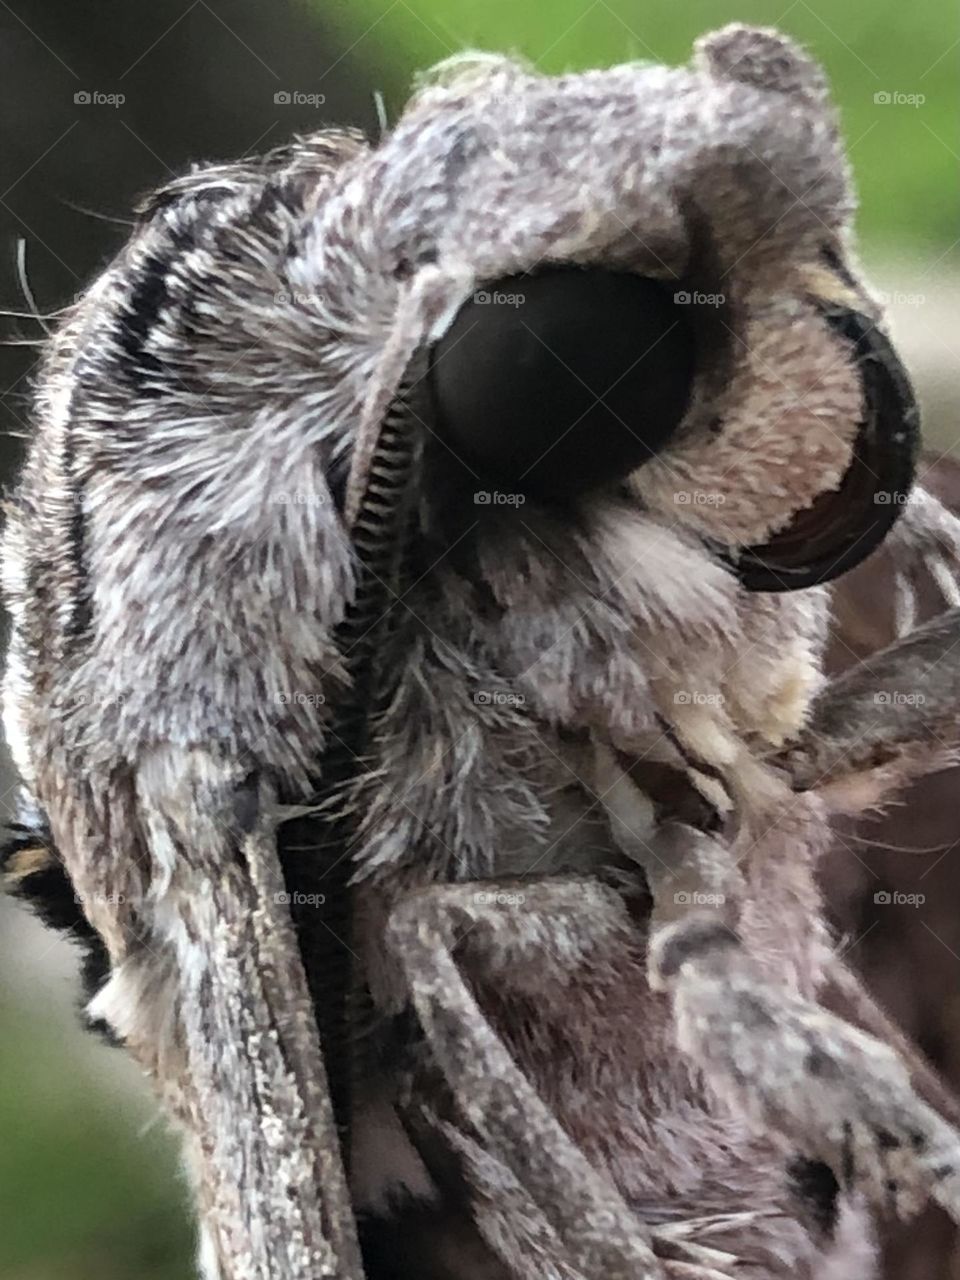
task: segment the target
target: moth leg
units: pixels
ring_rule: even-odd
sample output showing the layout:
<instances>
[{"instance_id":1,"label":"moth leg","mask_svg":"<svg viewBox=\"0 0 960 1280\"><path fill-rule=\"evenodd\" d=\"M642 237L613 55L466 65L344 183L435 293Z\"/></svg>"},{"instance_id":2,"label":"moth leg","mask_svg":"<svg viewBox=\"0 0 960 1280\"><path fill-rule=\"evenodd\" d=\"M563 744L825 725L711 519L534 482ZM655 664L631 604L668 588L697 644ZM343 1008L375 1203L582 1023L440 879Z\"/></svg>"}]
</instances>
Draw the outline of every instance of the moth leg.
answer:
<instances>
[{"instance_id":1,"label":"moth leg","mask_svg":"<svg viewBox=\"0 0 960 1280\"><path fill-rule=\"evenodd\" d=\"M732 909L743 889L730 847L699 831L668 823L649 841L638 841L628 784L604 778L604 798L619 845L646 867L655 899L649 955L650 984L671 998L678 1043L718 1095L765 1130L783 1134L799 1152L830 1167L841 1184L904 1216L916 1212L930 1195L960 1221L960 1133L917 1090L937 1105L941 1096L931 1085L932 1073L919 1070L914 1055L905 1055L814 1003L810 972L792 970L791 959L802 947L795 938L780 957L750 916ZM671 885L707 887L716 904L714 910L691 909L692 893L683 887L674 894ZM839 981L835 966L826 965L828 981ZM815 931L810 946L815 953L821 946ZM884 1032L882 1019L873 1019L876 1030Z\"/></svg>"},{"instance_id":2,"label":"moth leg","mask_svg":"<svg viewBox=\"0 0 960 1280\"><path fill-rule=\"evenodd\" d=\"M903 1217L919 1211L929 1195L960 1222L960 1134L915 1092L905 1063L894 1049L795 993L794 989L766 981L739 938L722 922L700 911L661 928L651 941L650 964L651 984L669 994L673 1006L679 1047L702 1069L713 1088L733 1106L741 1109L759 1125L784 1135L805 1155L828 1164L843 1187L863 1193L876 1204Z\"/></svg>"},{"instance_id":3,"label":"moth leg","mask_svg":"<svg viewBox=\"0 0 960 1280\"><path fill-rule=\"evenodd\" d=\"M928 573L948 607L960 606L960 519L929 492L917 487L910 494L900 518L893 527L886 544L893 561L895 588L895 629L898 636L906 635L915 626L917 611L917 585L922 572ZM895 501L902 495L893 495Z\"/></svg>"},{"instance_id":4,"label":"moth leg","mask_svg":"<svg viewBox=\"0 0 960 1280\"><path fill-rule=\"evenodd\" d=\"M278 810L268 781L209 753L157 747L133 769L113 773L105 787L83 786L61 809L62 820L55 834L88 915L110 949L111 977L89 1006L91 1014L106 1021L155 1082L185 1130L186 1154L196 1179L203 1234L202 1265L217 1280L362 1280L362 1271L316 1029L286 898L275 838Z\"/></svg>"},{"instance_id":5,"label":"moth leg","mask_svg":"<svg viewBox=\"0 0 960 1280\"><path fill-rule=\"evenodd\" d=\"M855 972L835 955L824 966L824 985L819 995L819 1002L830 1011L894 1048L909 1069L913 1086L920 1097L943 1116L956 1129L960 1130L960 1102L909 1039L871 995Z\"/></svg>"},{"instance_id":6,"label":"moth leg","mask_svg":"<svg viewBox=\"0 0 960 1280\"><path fill-rule=\"evenodd\" d=\"M744 890L744 877L729 846L698 829L678 821L663 822L649 835L648 802L608 748L597 742L594 748L594 786L611 824L611 834L619 849L643 870L654 900L651 928L655 930L663 922L687 915L698 894L707 896L718 907L718 918L727 919Z\"/></svg>"},{"instance_id":7,"label":"moth leg","mask_svg":"<svg viewBox=\"0 0 960 1280\"><path fill-rule=\"evenodd\" d=\"M530 1197L546 1230L538 1241L542 1274L623 1280L665 1280L667 1274L652 1250L649 1235L610 1180L590 1164L524 1074L480 1006L467 977L471 972L494 984L511 982L526 972L530 981L556 980L604 942L603 929L617 933L626 923L626 911L618 895L595 881L554 880L504 885L480 884L436 885L414 892L393 908L386 939L400 966L434 1060L443 1073L460 1110L480 1138L484 1154L506 1167L517 1192ZM536 894L536 905L526 908L523 894Z\"/></svg>"},{"instance_id":8,"label":"moth leg","mask_svg":"<svg viewBox=\"0 0 960 1280\"><path fill-rule=\"evenodd\" d=\"M815 790L834 811L862 812L914 778L946 767L957 760L960 738L960 608L953 608L829 681L813 702L808 723L800 737L778 759L796 791Z\"/></svg>"}]
</instances>

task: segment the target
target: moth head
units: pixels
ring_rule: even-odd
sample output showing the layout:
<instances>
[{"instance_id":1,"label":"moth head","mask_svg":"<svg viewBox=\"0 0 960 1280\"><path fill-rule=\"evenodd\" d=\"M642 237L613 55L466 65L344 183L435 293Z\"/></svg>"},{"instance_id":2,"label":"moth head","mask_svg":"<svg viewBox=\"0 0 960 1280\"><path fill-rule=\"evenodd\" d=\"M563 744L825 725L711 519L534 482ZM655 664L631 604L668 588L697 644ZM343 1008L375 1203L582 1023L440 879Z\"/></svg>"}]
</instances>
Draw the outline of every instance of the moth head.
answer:
<instances>
[{"instance_id":1,"label":"moth head","mask_svg":"<svg viewBox=\"0 0 960 1280\"><path fill-rule=\"evenodd\" d=\"M416 350L427 355L422 420L455 485L458 469L470 487L520 493L529 501L572 507L624 492L659 521L699 536L708 555L724 558L751 590L788 590L828 581L870 554L895 520L912 481L918 414L907 376L879 324L881 316L849 264L848 229L853 203L845 159L821 71L800 49L774 32L734 26L704 38L687 68L632 65L579 75L545 78L512 61L480 56L445 63L420 91L391 135L354 170L328 211L328 234L347 225L369 255L364 287L375 287L383 370L396 380ZM367 421L382 413L384 400L366 396Z\"/></svg>"}]
</instances>

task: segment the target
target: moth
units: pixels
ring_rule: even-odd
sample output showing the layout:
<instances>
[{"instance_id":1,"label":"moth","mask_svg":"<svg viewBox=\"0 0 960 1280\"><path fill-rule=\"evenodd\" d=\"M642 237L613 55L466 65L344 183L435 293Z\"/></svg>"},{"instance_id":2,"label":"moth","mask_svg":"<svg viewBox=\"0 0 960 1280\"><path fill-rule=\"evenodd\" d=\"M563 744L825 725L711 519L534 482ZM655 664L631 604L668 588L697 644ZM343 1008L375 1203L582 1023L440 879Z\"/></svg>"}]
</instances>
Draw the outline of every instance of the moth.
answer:
<instances>
[{"instance_id":1,"label":"moth","mask_svg":"<svg viewBox=\"0 0 960 1280\"><path fill-rule=\"evenodd\" d=\"M815 877L836 814L861 814L955 757L958 740L958 521L915 484L919 414L909 382L853 256L849 170L822 72L799 47L773 31L732 26L700 39L686 68L634 65L551 78L508 58L469 54L440 65L381 141L330 129L243 163L198 168L145 201L132 239L57 329L38 384L35 437L7 516L3 579L14 626L4 685L6 728L23 781L23 805L5 861L7 881L53 922L88 936L89 1013L141 1064L180 1130L195 1192L205 1280L696 1280L866 1277L874 1267L870 1212L909 1216L931 1197L960 1221L958 1106L851 975L827 930ZM897 642L835 681L821 669L833 581L885 542L898 563ZM945 612L915 628L911 601L923 577L939 584Z\"/></svg>"}]
</instances>

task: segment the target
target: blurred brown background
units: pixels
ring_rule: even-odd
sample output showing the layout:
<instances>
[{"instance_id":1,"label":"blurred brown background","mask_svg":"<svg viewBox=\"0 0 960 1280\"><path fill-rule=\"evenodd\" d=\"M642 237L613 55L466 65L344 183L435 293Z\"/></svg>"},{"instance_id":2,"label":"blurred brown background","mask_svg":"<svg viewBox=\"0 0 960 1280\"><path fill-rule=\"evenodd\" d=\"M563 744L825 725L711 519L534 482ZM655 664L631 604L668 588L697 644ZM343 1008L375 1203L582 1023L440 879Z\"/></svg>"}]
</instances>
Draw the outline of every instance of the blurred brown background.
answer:
<instances>
[{"instance_id":1,"label":"blurred brown background","mask_svg":"<svg viewBox=\"0 0 960 1280\"><path fill-rule=\"evenodd\" d=\"M840 827L822 877L841 954L864 979L876 998L958 1091L960 1083L960 770L953 769L922 781L880 819ZM838 671L893 640L891 608L893 577L887 554L882 550L844 579L837 593L836 623L829 665ZM960 1279L960 1234L943 1212L933 1207L907 1227L885 1224L886 1276L891 1280ZM925 485L955 510L960 511L960 463L931 453L924 462ZM930 583L923 614L942 608L942 602Z\"/></svg>"}]
</instances>

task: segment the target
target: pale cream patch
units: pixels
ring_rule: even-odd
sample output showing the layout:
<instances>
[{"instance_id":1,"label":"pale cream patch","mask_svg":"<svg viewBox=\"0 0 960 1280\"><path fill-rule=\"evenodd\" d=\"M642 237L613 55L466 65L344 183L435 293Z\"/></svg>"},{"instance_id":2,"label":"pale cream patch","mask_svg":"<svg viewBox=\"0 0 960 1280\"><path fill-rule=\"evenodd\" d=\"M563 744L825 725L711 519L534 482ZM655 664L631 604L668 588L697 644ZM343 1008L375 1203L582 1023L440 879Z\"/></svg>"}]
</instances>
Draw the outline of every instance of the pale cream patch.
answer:
<instances>
[{"instance_id":1,"label":"pale cream patch","mask_svg":"<svg viewBox=\"0 0 960 1280\"><path fill-rule=\"evenodd\" d=\"M797 734L804 724L810 701L822 682L818 661L802 640L787 645L781 657L776 662L757 663L745 679L739 670L724 686L729 712L742 731L756 734L774 747L779 747Z\"/></svg>"},{"instance_id":2,"label":"pale cream patch","mask_svg":"<svg viewBox=\"0 0 960 1280\"><path fill-rule=\"evenodd\" d=\"M732 337L737 366L731 380L719 433L691 435L632 474L629 484L648 508L725 545L742 546L763 542L822 494L837 488L850 464L863 409L861 378L842 343L812 306L794 298L779 298L749 305L746 338Z\"/></svg>"},{"instance_id":3,"label":"pale cream patch","mask_svg":"<svg viewBox=\"0 0 960 1280\"><path fill-rule=\"evenodd\" d=\"M777 749L797 734L805 722L811 700L823 684L821 654L827 627L827 594L823 588L788 594L756 594L748 597L742 617L745 644L734 654L723 684L728 713L743 733L756 735Z\"/></svg>"}]
</instances>

